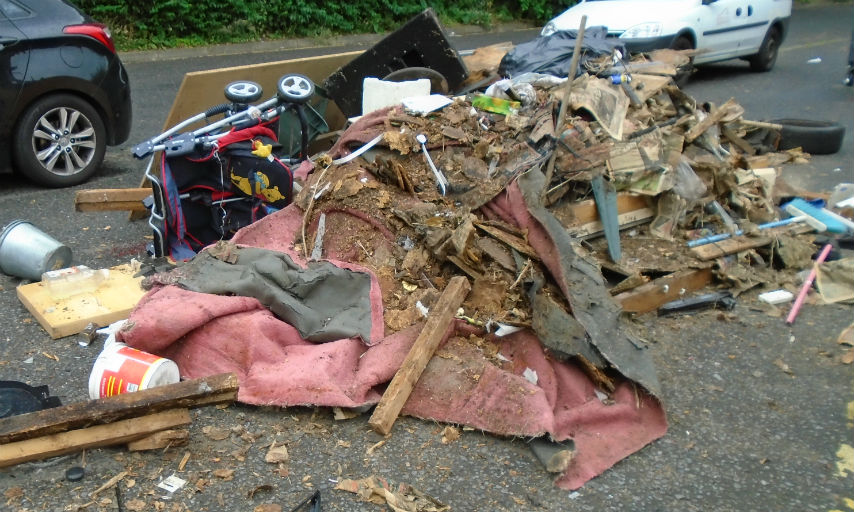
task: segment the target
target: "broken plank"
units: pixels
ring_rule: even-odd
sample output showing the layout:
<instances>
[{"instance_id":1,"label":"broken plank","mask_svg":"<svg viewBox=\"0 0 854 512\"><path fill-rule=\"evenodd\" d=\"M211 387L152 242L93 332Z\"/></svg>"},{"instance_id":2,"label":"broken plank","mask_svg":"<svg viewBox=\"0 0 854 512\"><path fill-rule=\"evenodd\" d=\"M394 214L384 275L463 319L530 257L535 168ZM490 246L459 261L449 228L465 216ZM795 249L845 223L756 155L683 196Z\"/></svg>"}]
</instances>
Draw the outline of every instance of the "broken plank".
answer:
<instances>
[{"instance_id":1,"label":"broken plank","mask_svg":"<svg viewBox=\"0 0 854 512\"><path fill-rule=\"evenodd\" d=\"M219 402L231 402L237 397L238 381L236 374L228 373L161 386L86 402L80 402L21 415L0 419L0 444L37 437L92 425L108 423L122 419L141 416L154 412L182 407L194 407L215 402L207 401L210 397L220 396Z\"/></svg>"},{"instance_id":2,"label":"broken plank","mask_svg":"<svg viewBox=\"0 0 854 512\"><path fill-rule=\"evenodd\" d=\"M756 149L748 142L737 134L731 126L727 125L721 125L721 132L729 141L743 152L751 156L756 155Z\"/></svg>"},{"instance_id":3,"label":"broken plank","mask_svg":"<svg viewBox=\"0 0 854 512\"><path fill-rule=\"evenodd\" d=\"M101 325L108 325L116 321L126 318L146 292L140 285L142 277L134 277L135 272L131 266L127 264L109 268L109 276L96 290L60 299L53 299L44 282L36 282L16 287L16 292L20 301L51 337L55 339L79 333L90 323Z\"/></svg>"},{"instance_id":4,"label":"broken plank","mask_svg":"<svg viewBox=\"0 0 854 512\"><path fill-rule=\"evenodd\" d=\"M494 238L506 244L517 251L540 262L540 259L535 250L523 239L510 234L498 228L478 222L474 225L479 228Z\"/></svg>"},{"instance_id":5,"label":"broken plank","mask_svg":"<svg viewBox=\"0 0 854 512\"><path fill-rule=\"evenodd\" d=\"M620 230L631 228L651 221L655 217L656 213L652 208L644 208L634 211L626 212L617 216L617 222ZM597 220L583 225L576 228L567 230L570 234L577 238L584 240L597 237L604 231L602 222Z\"/></svg>"},{"instance_id":6,"label":"broken plank","mask_svg":"<svg viewBox=\"0 0 854 512\"><path fill-rule=\"evenodd\" d=\"M126 419L113 423L53 434L41 437L4 444L0 457L0 468L29 461L47 458L91 448L122 444L159 431L190 424L191 420L187 409L173 409L141 417Z\"/></svg>"},{"instance_id":7,"label":"broken plank","mask_svg":"<svg viewBox=\"0 0 854 512\"><path fill-rule=\"evenodd\" d=\"M133 441L127 444L128 451L143 451L178 446L183 446L189 443L189 431L186 429L171 429L161 431Z\"/></svg>"},{"instance_id":8,"label":"broken plank","mask_svg":"<svg viewBox=\"0 0 854 512\"><path fill-rule=\"evenodd\" d=\"M770 237L755 237L739 236L691 248L693 254L702 261L706 261L770 244L774 239Z\"/></svg>"},{"instance_id":9,"label":"broken plank","mask_svg":"<svg viewBox=\"0 0 854 512\"><path fill-rule=\"evenodd\" d=\"M149 187L141 188L113 189L99 189L81 190L76 193L75 198L75 210L79 212L106 211L147 211L147 208L143 205L143 200L152 195L152 189Z\"/></svg>"},{"instance_id":10,"label":"broken plank","mask_svg":"<svg viewBox=\"0 0 854 512\"><path fill-rule=\"evenodd\" d=\"M705 268L674 273L654 280L638 287L631 291L618 294L614 298L621 306L623 311L631 313L645 313L656 309L664 304L680 297L686 293L703 288L712 281L712 272L711 268Z\"/></svg>"},{"instance_id":11,"label":"broken plank","mask_svg":"<svg viewBox=\"0 0 854 512\"><path fill-rule=\"evenodd\" d=\"M376 407L369 421L372 428L383 436L388 434L426 366L444 337L458 309L470 290L471 285L464 276L455 276L450 281L437 302L429 311L424 327Z\"/></svg>"}]
</instances>

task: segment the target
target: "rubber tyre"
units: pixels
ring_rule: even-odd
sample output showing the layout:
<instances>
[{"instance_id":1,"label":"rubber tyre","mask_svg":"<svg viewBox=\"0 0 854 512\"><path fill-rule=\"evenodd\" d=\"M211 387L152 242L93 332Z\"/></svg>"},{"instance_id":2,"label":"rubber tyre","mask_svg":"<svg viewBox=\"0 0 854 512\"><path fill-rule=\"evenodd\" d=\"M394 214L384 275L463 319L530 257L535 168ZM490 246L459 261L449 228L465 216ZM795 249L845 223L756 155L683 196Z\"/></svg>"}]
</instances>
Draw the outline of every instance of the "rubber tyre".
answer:
<instances>
[{"instance_id":1,"label":"rubber tyre","mask_svg":"<svg viewBox=\"0 0 854 512\"><path fill-rule=\"evenodd\" d=\"M778 149L782 150L800 147L805 152L811 154L832 154L838 152L842 145L845 131L845 127L835 122L803 120L799 119L778 119L770 122L782 125L781 137Z\"/></svg>"},{"instance_id":2,"label":"rubber tyre","mask_svg":"<svg viewBox=\"0 0 854 512\"><path fill-rule=\"evenodd\" d=\"M776 27L771 27L765 37L758 53L750 57L748 60L751 70L757 72L766 72L771 70L775 65L779 51L779 47L782 40L780 30Z\"/></svg>"},{"instance_id":3,"label":"rubber tyre","mask_svg":"<svg viewBox=\"0 0 854 512\"><path fill-rule=\"evenodd\" d=\"M86 101L76 96L67 94L55 94L41 98L28 107L20 117L13 133L12 149L16 170L34 182L51 187L66 187L86 182L96 171L103 161L107 142L105 126L100 114ZM49 126L53 128L54 139L48 139ZM62 115L63 111L66 116L63 127Z\"/></svg>"},{"instance_id":4,"label":"rubber tyre","mask_svg":"<svg viewBox=\"0 0 854 512\"><path fill-rule=\"evenodd\" d=\"M688 82L695 69L693 63L693 57L688 64L677 70L677 74L673 77L674 81L679 88L684 87ZM689 38L683 35L676 38L671 45L669 49L676 50L687 50L694 49L694 45Z\"/></svg>"}]
</instances>

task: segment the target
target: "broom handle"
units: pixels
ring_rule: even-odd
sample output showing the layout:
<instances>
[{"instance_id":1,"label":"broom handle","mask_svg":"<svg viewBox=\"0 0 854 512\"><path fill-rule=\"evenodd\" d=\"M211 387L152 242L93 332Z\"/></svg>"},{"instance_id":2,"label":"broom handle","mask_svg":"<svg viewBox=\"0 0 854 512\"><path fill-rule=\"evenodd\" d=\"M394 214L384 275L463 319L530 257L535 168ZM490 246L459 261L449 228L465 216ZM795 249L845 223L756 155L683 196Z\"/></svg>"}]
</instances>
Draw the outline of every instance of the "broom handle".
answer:
<instances>
[{"instance_id":1,"label":"broom handle","mask_svg":"<svg viewBox=\"0 0 854 512\"><path fill-rule=\"evenodd\" d=\"M786 319L786 324L792 324L800 309L808 293L817 274L818 266L826 259L832 248L832 244L826 244L817 258L809 275L803 285Z\"/></svg>"}]
</instances>

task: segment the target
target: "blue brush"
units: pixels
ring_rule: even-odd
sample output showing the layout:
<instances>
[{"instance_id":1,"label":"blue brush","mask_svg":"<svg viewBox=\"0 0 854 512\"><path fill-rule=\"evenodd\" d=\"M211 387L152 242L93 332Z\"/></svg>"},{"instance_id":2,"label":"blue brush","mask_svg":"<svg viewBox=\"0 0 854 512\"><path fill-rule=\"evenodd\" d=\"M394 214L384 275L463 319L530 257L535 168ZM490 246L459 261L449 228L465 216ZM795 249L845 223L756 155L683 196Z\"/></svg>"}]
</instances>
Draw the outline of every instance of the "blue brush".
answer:
<instances>
[{"instance_id":1,"label":"blue brush","mask_svg":"<svg viewBox=\"0 0 854 512\"><path fill-rule=\"evenodd\" d=\"M798 222L805 222L819 232L830 231L828 232L842 234L854 230L854 223L826 209L818 207L800 198L796 198L782 206L792 217L759 225L758 229L762 230L786 225ZM689 241L686 245L691 248L724 240L734 236L743 235L743 230L738 230L733 233L723 233Z\"/></svg>"},{"instance_id":2,"label":"blue brush","mask_svg":"<svg viewBox=\"0 0 854 512\"><path fill-rule=\"evenodd\" d=\"M850 230L854 229L854 223L824 208L817 207L810 203L800 198L796 198L782 206L790 215L797 216L806 216L805 221L819 231L825 230L832 233L843 234Z\"/></svg>"}]
</instances>

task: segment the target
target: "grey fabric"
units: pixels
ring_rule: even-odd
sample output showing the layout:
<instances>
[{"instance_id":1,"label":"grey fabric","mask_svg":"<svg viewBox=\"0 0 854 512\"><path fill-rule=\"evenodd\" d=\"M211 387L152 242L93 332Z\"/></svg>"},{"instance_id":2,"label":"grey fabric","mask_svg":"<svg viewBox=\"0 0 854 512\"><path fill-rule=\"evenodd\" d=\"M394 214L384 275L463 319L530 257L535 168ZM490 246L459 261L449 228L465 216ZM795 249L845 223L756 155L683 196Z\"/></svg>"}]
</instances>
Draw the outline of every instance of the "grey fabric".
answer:
<instances>
[{"instance_id":1,"label":"grey fabric","mask_svg":"<svg viewBox=\"0 0 854 512\"><path fill-rule=\"evenodd\" d=\"M371 328L370 275L340 268L328 262L311 262L306 269L299 266L286 254L260 248L229 246L225 251L221 242L214 251L205 250L166 276L161 276L156 280L164 284L174 284L195 292L253 297L269 308L276 316L296 328L302 337L312 342L324 342L357 336L370 345Z\"/></svg>"},{"instance_id":2,"label":"grey fabric","mask_svg":"<svg viewBox=\"0 0 854 512\"><path fill-rule=\"evenodd\" d=\"M545 186L545 177L538 167L519 176L518 182L527 209L548 234L560 257L560 275L553 276L556 280L563 281L568 294L566 298L577 321L586 330L589 341L606 360L625 376L639 383L654 395L660 396L661 391L652 359L644 344L630 333L621 322L621 309L609 294L600 271L591 263L576 254L572 247L570 236L554 215L543 206L540 200L540 192Z\"/></svg>"}]
</instances>

